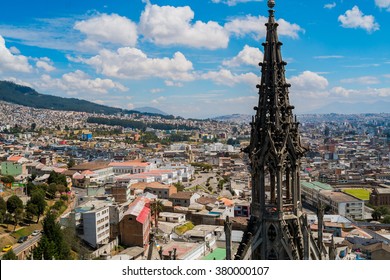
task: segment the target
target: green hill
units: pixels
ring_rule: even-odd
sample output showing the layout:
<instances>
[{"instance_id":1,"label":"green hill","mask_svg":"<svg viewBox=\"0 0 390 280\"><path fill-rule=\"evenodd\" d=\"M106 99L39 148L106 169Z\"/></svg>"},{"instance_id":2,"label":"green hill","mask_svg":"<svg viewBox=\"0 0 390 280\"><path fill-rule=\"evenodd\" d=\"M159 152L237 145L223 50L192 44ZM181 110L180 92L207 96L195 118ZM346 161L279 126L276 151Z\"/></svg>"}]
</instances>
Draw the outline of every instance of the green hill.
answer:
<instances>
[{"instance_id":1,"label":"green hill","mask_svg":"<svg viewBox=\"0 0 390 280\"><path fill-rule=\"evenodd\" d=\"M38 93L33 89L29 87L20 85L7 81L0 81L0 100L3 101L20 105L37 108L44 109L71 111L94 113L114 114L119 113L132 113L137 111L128 111L117 108L101 105L84 100L73 98L65 98Z\"/></svg>"}]
</instances>

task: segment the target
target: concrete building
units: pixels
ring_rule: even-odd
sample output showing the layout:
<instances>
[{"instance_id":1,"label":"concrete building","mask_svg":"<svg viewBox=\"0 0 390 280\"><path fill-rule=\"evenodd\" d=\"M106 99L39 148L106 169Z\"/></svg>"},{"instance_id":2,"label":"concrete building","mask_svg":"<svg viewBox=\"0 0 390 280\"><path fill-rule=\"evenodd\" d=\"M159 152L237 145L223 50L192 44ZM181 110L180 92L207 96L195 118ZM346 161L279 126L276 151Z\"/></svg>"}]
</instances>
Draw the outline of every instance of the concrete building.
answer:
<instances>
[{"instance_id":1,"label":"concrete building","mask_svg":"<svg viewBox=\"0 0 390 280\"><path fill-rule=\"evenodd\" d=\"M111 201L97 200L92 200L81 204L72 211L67 217L62 217L69 226L74 226L79 237L82 239L92 247L97 248L104 244L108 244L110 237L110 219L109 221L110 214L109 208L112 203Z\"/></svg>"},{"instance_id":2,"label":"concrete building","mask_svg":"<svg viewBox=\"0 0 390 280\"><path fill-rule=\"evenodd\" d=\"M390 188L375 188L370 195L370 204L371 204L375 206L390 205Z\"/></svg>"},{"instance_id":3,"label":"concrete building","mask_svg":"<svg viewBox=\"0 0 390 280\"><path fill-rule=\"evenodd\" d=\"M119 239L121 244L125 246L138 246L146 249L149 243L149 239L151 219L150 200L145 197L139 197L130 204L128 209L123 215L123 217L119 224Z\"/></svg>"},{"instance_id":4,"label":"concrete building","mask_svg":"<svg viewBox=\"0 0 390 280\"><path fill-rule=\"evenodd\" d=\"M131 184L129 183L124 183L118 182L116 183L111 185L111 194L114 198L116 202L120 203L124 203L130 201L131 197Z\"/></svg>"},{"instance_id":5,"label":"concrete building","mask_svg":"<svg viewBox=\"0 0 390 280\"><path fill-rule=\"evenodd\" d=\"M333 191L333 187L332 187L328 184L316 181L311 182L301 181L301 186L302 196L303 202L304 202L312 206L317 207L318 202L318 198L319 192L324 191Z\"/></svg>"},{"instance_id":6,"label":"concrete building","mask_svg":"<svg viewBox=\"0 0 390 280\"><path fill-rule=\"evenodd\" d=\"M1 174L4 175L10 175L15 177L21 175L27 175L26 165L27 159L21 156L10 156L7 160L7 161L1 163Z\"/></svg>"},{"instance_id":7,"label":"concrete building","mask_svg":"<svg viewBox=\"0 0 390 280\"><path fill-rule=\"evenodd\" d=\"M322 191L319 196L319 200L323 202L325 205L330 206L330 211L333 213L359 220L364 219L364 201L363 201L341 192L326 191Z\"/></svg>"},{"instance_id":8,"label":"concrete building","mask_svg":"<svg viewBox=\"0 0 390 280\"><path fill-rule=\"evenodd\" d=\"M179 193L175 193L170 196L169 199L173 204L173 206L179 206L188 207L192 204L195 203L198 198L200 198L200 195L196 193L190 192L177 192Z\"/></svg>"},{"instance_id":9,"label":"concrete building","mask_svg":"<svg viewBox=\"0 0 390 280\"><path fill-rule=\"evenodd\" d=\"M112 183L114 180L114 175L113 168L109 166L109 162L105 161L94 161L92 162L86 162L68 169L74 171L78 172L73 175L73 185L81 187L86 187L90 184L94 184L101 185L107 183Z\"/></svg>"},{"instance_id":10,"label":"concrete building","mask_svg":"<svg viewBox=\"0 0 390 280\"><path fill-rule=\"evenodd\" d=\"M117 175L124 174L136 174L150 171L156 168L155 164L148 162L143 162L138 160L134 160L132 161L116 162L112 162L108 165L113 168L113 172Z\"/></svg>"},{"instance_id":11,"label":"concrete building","mask_svg":"<svg viewBox=\"0 0 390 280\"><path fill-rule=\"evenodd\" d=\"M171 185L167 185L157 182L146 183L144 182L140 182L131 185L131 192L136 194L137 190L145 193L147 192L151 193L155 195L160 199L167 199L172 195L177 192L177 190L175 186Z\"/></svg>"},{"instance_id":12,"label":"concrete building","mask_svg":"<svg viewBox=\"0 0 390 280\"><path fill-rule=\"evenodd\" d=\"M169 222L174 223L182 223L186 221L186 215L182 213L163 212L160 212L159 215L159 221Z\"/></svg>"}]
</instances>

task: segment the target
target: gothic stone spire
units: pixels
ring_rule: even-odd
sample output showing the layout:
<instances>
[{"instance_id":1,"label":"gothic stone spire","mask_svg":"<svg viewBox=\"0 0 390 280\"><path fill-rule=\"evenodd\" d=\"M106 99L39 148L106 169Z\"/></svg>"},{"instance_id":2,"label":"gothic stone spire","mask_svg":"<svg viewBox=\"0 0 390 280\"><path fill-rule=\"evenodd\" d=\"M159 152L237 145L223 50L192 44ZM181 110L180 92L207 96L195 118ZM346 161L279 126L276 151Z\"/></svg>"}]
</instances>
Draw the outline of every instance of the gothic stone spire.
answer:
<instances>
[{"instance_id":1,"label":"gothic stone spire","mask_svg":"<svg viewBox=\"0 0 390 280\"><path fill-rule=\"evenodd\" d=\"M285 72L285 67L287 63L282 60L281 48L282 44L278 38L277 30L278 24L275 20L274 15L275 0L268 0L269 17L266 25L267 29L266 40L263 44L264 48L264 58L261 64L261 82L257 87L259 91L259 99L258 106L254 108L256 112L252 119L251 126L251 139L250 144L245 150L249 155L251 163L252 188L251 219L234 259L298 259L321 258L318 248L314 248L313 242L309 242L313 238L308 230L306 216L302 213L300 183L300 160L305 150L301 145L298 130L298 124L292 113L294 107L290 105L288 89L290 85L286 83Z\"/></svg>"},{"instance_id":2,"label":"gothic stone spire","mask_svg":"<svg viewBox=\"0 0 390 280\"><path fill-rule=\"evenodd\" d=\"M292 111L294 107L290 105L288 88L291 86L286 82L285 73L285 67L287 64L282 58L281 49L282 43L279 41L277 31L278 24L275 20L273 7L275 6L275 1L268 1L269 13L268 22L265 24L267 28L266 41L262 44L264 47L264 57L263 62L259 64L262 69L261 82L257 87L259 90L259 99L258 106L254 108L256 113L251 124L252 128L251 142L248 149L252 164L252 168L255 175L253 187L254 187L253 193L254 209L255 213L263 212L266 202L265 195L260 192L265 192L265 189L258 188L259 184L264 186L264 182L258 182L267 178L258 178L259 173L269 172L271 188L268 204L275 204L279 212L283 211L283 204L291 204L297 210L300 199L300 193L297 178L294 179L295 186L291 186L290 181L286 179L286 189L283 194L282 185L283 176L287 176L289 180L291 175L299 175L290 173L293 169L297 174L297 166L299 159L303 154L304 150L300 143L298 132L298 124L294 119Z\"/></svg>"}]
</instances>

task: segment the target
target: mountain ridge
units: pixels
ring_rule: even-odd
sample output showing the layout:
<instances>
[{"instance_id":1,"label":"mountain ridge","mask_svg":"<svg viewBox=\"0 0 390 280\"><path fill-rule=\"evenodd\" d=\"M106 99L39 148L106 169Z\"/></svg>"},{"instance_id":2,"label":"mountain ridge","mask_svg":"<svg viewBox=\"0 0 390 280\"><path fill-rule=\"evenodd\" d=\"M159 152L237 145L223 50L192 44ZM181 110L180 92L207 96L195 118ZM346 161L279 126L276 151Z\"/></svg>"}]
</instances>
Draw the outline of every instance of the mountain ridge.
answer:
<instances>
[{"instance_id":1,"label":"mountain ridge","mask_svg":"<svg viewBox=\"0 0 390 280\"><path fill-rule=\"evenodd\" d=\"M93 113L102 113L111 115L121 113L125 114L140 113L147 115L156 115L167 116L166 112L157 113L158 109L156 109L156 113L148 112L141 112L137 110L128 110L99 104L85 100L76 98L67 98L51 95L38 93L35 89L27 86L17 84L11 81L0 81L0 101L2 101L39 109L47 109L65 111L71 111Z\"/></svg>"}]
</instances>

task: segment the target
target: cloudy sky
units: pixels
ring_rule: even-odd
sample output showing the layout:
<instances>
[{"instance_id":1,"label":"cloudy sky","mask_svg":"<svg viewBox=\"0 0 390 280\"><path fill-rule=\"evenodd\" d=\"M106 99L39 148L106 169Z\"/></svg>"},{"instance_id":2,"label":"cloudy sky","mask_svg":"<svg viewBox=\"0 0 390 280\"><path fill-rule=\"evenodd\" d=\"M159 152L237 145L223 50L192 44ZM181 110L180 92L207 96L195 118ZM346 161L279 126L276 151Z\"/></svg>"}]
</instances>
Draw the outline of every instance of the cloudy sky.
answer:
<instances>
[{"instance_id":1,"label":"cloudy sky","mask_svg":"<svg viewBox=\"0 0 390 280\"><path fill-rule=\"evenodd\" d=\"M10 80L33 87L41 93L67 97L76 97L102 104L129 109L146 106L156 107L168 113L185 117L209 117L235 113L252 114L258 98L255 86L259 81L260 68L256 65L262 60L262 48L268 11L266 0L92 0L33 0L12 0L1 4L0 31L0 80ZM290 94L296 113L309 112L335 101L348 102L363 102L390 101L390 0L276 0L276 18L279 23L279 38L283 43L282 51L284 59L288 62L286 75L292 86Z\"/></svg>"}]
</instances>

